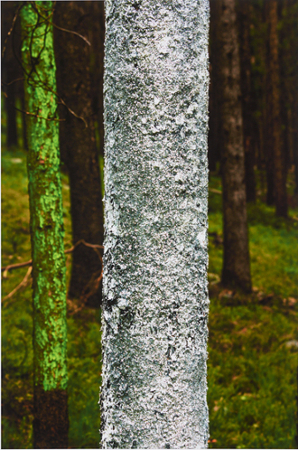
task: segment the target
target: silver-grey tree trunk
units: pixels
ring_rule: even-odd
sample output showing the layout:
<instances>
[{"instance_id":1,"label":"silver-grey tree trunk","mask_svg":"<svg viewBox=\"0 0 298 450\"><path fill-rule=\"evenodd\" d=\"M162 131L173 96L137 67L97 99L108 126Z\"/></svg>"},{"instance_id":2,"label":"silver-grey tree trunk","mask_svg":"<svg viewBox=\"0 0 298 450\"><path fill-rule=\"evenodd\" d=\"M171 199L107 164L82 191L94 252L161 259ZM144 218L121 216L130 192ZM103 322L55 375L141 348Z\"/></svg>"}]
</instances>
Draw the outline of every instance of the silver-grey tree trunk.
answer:
<instances>
[{"instance_id":1,"label":"silver-grey tree trunk","mask_svg":"<svg viewBox=\"0 0 298 450\"><path fill-rule=\"evenodd\" d=\"M208 46L209 4L207 0L107 0L106 4L105 105L105 231L103 331L103 378L101 398L102 410L102 448L206 448L208 438L208 411L206 399L207 384L206 380L208 296L207 285L207 203L208 185L207 160Z\"/></svg>"}]
</instances>

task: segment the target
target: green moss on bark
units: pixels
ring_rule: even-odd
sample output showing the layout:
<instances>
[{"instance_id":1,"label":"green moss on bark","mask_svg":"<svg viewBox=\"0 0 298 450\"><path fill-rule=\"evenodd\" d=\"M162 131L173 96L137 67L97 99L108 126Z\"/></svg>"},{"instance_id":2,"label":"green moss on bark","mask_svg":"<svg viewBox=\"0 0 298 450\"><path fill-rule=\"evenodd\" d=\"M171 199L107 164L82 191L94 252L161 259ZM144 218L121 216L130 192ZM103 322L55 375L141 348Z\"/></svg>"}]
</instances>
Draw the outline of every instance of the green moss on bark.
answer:
<instances>
[{"instance_id":1,"label":"green moss on bark","mask_svg":"<svg viewBox=\"0 0 298 450\"><path fill-rule=\"evenodd\" d=\"M67 389L66 344L67 340L66 319L66 289L64 253L61 184L59 168L59 123L57 119L56 70L53 46L52 13L52 1L37 1L35 2L26 2L22 10L22 25L23 35L22 56L25 74L26 108L31 115L27 114L28 152L28 169L33 270L34 335L35 385L41 385L45 391L55 389Z\"/></svg>"}]
</instances>

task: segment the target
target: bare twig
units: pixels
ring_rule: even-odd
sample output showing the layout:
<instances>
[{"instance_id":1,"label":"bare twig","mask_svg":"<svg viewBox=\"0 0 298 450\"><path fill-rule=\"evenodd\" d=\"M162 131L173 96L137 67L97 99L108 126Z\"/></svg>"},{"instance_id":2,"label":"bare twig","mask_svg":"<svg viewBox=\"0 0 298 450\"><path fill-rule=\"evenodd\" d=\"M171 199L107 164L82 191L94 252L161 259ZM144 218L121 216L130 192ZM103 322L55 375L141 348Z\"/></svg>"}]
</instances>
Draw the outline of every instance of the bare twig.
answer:
<instances>
[{"instance_id":1,"label":"bare twig","mask_svg":"<svg viewBox=\"0 0 298 450\"><path fill-rule=\"evenodd\" d=\"M6 86L9 86L14 83L18 81L23 81L24 79L24 77L19 77L21 78L17 78L7 83L2 80L1 83Z\"/></svg>"},{"instance_id":2,"label":"bare twig","mask_svg":"<svg viewBox=\"0 0 298 450\"><path fill-rule=\"evenodd\" d=\"M71 253L78 245L82 244L86 246L94 249L99 256L102 263L102 259L100 253L96 250L99 249L104 249L104 247L100 245L94 244L86 243L84 239L82 239L75 244L69 249L65 250L64 253L67 254ZM7 275L8 270L11 270L32 265L32 260L30 260L26 262L9 265L1 268L1 271L4 272L3 274L4 279Z\"/></svg>"},{"instance_id":3,"label":"bare twig","mask_svg":"<svg viewBox=\"0 0 298 450\"><path fill-rule=\"evenodd\" d=\"M11 27L5 39L2 52L2 57L3 59L6 51L6 49L8 39L12 32L14 28L17 17L18 17L19 11L23 5L21 4L20 4L17 9L13 19Z\"/></svg>"},{"instance_id":4,"label":"bare twig","mask_svg":"<svg viewBox=\"0 0 298 450\"><path fill-rule=\"evenodd\" d=\"M37 114L26 111L23 110L16 107L13 107L17 110L27 115L33 116L34 117L43 119L49 121L56 121L61 122L66 120L64 119L48 118L41 116Z\"/></svg>"},{"instance_id":5,"label":"bare twig","mask_svg":"<svg viewBox=\"0 0 298 450\"><path fill-rule=\"evenodd\" d=\"M56 92L52 91L53 93L59 97L60 101L67 109L73 116L83 121L85 125L85 128L88 128L88 125L84 117L77 115L64 101L61 96L59 96Z\"/></svg>"},{"instance_id":6,"label":"bare twig","mask_svg":"<svg viewBox=\"0 0 298 450\"><path fill-rule=\"evenodd\" d=\"M90 47L91 45L91 44L89 40L85 37L77 32L60 27L57 25L52 21L52 25L56 28L60 30L68 33L73 34L79 37L85 41ZM49 21L49 17L50 19L53 15L53 13L48 17L44 17L36 8L36 11L40 17L44 19L45 21Z\"/></svg>"},{"instance_id":7,"label":"bare twig","mask_svg":"<svg viewBox=\"0 0 298 450\"><path fill-rule=\"evenodd\" d=\"M209 191L213 193L221 195L222 193L222 191L216 189L210 188L209 187Z\"/></svg>"},{"instance_id":8,"label":"bare twig","mask_svg":"<svg viewBox=\"0 0 298 450\"><path fill-rule=\"evenodd\" d=\"M32 271L32 267L31 265L28 269L26 274L24 278L20 284L15 288L7 295L2 299L2 303L9 299L21 288L26 286L28 282L29 277Z\"/></svg>"},{"instance_id":9,"label":"bare twig","mask_svg":"<svg viewBox=\"0 0 298 450\"><path fill-rule=\"evenodd\" d=\"M65 250L64 253L67 254L73 252L76 247L81 244L93 249L97 254L100 260L101 264L101 270L94 273L86 286L83 291L80 298L82 304L69 314L72 315L78 312L83 309L89 297L94 294L97 290L100 282L103 276L103 261L99 249L103 249L104 247L100 245L87 243L82 239L75 244L69 249ZM28 282L29 277L32 271L32 260L25 262L11 265L1 268L2 272L4 270L3 277L6 278L8 270L16 269L21 267L30 266L24 278L20 284L15 288L6 296L2 299L2 303L10 298L21 288L26 286ZM88 293L86 295L86 290L90 289Z\"/></svg>"},{"instance_id":10,"label":"bare twig","mask_svg":"<svg viewBox=\"0 0 298 450\"><path fill-rule=\"evenodd\" d=\"M67 32L71 34L73 34L79 37L85 41L90 47L91 45L91 44L89 40L85 37L78 33L77 32L65 29L53 23L53 26L58 29L62 31Z\"/></svg>"}]
</instances>

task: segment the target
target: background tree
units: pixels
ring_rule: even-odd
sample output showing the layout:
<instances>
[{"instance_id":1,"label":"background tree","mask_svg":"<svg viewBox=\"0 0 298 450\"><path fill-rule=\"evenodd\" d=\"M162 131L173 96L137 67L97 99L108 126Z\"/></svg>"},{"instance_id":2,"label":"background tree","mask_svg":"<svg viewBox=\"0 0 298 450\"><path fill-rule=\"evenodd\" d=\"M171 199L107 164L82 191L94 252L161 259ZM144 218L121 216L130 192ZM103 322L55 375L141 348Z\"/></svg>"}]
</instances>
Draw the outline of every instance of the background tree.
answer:
<instances>
[{"instance_id":1,"label":"background tree","mask_svg":"<svg viewBox=\"0 0 298 450\"><path fill-rule=\"evenodd\" d=\"M287 203L286 178L287 171L282 137L280 103L280 75L279 60L278 27L278 5L277 0L266 0L265 5L266 17L268 29L267 56L267 68L266 109L266 132L267 160L267 201L270 205L274 201L276 208L276 215L286 217L288 208Z\"/></svg>"},{"instance_id":2,"label":"background tree","mask_svg":"<svg viewBox=\"0 0 298 450\"><path fill-rule=\"evenodd\" d=\"M60 116L66 120L60 123L60 143L62 158L69 172L71 204L72 232L74 244L83 239L88 243L102 245L103 237L103 216L102 193L99 168L98 153L96 146L94 123L93 94L90 73L91 47L81 38L77 35L61 30L62 27L75 32L91 40L92 23L94 19L92 2L86 1L62 1L56 3L55 17L55 23L59 28L55 28L55 50L57 59L58 89L60 94L67 106L62 106ZM99 258L92 248L81 245L73 251L72 269L68 295L73 298L88 297L87 304L98 307L101 303L101 282L97 282L101 272L101 264ZM103 60L99 60L98 64L102 73ZM101 134L100 143L103 148L103 138ZM75 111L76 116L69 111ZM93 59L95 54L93 49ZM99 99L96 103L100 104Z\"/></svg>"},{"instance_id":3,"label":"background tree","mask_svg":"<svg viewBox=\"0 0 298 450\"><path fill-rule=\"evenodd\" d=\"M106 2L105 111L106 152L105 201L105 263L103 325L102 444L104 448L183 448L206 447L208 438L208 412L206 400L206 359L208 298L207 285L207 204L208 176L207 171L208 41L209 1L171 2L110 0Z\"/></svg>"},{"instance_id":4,"label":"background tree","mask_svg":"<svg viewBox=\"0 0 298 450\"><path fill-rule=\"evenodd\" d=\"M17 20L19 7L18 2L9 1L1 3L2 27L1 26L2 80L2 87L5 99L5 107L7 128L6 137L6 144L9 149L16 149L18 144L18 140L21 136L17 127L17 99L20 104L18 109L24 109L24 92L23 73L20 65L15 57L15 53L20 45L20 21ZM23 139L25 148L26 148L26 140Z\"/></svg>"},{"instance_id":5,"label":"background tree","mask_svg":"<svg viewBox=\"0 0 298 450\"><path fill-rule=\"evenodd\" d=\"M239 42L235 4L235 0L216 0L218 4L219 53L218 57L219 65L219 77L221 89L220 106L222 150L222 169L223 203L224 254L223 259L222 281L223 285L238 287L249 292L251 288L250 265L248 243L248 236L245 183L242 112L240 80L240 69Z\"/></svg>"},{"instance_id":6,"label":"background tree","mask_svg":"<svg viewBox=\"0 0 298 450\"><path fill-rule=\"evenodd\" d=\"M215 172L217 162L220 161L221 149L221 145L220 130L221 124L219 107L220 89L219 80L218 55L220 50L218 47L219 43L218 36L218 21L217 19L219 12L218 13L219 3L215 0L210 0L210 26L209 43L210 63L209 67L210 75L209 102L209 109L210 113L209 122L208 145L208 154L209 170Z\"/></svg>"},{"instance_id":7,"label":"background tree","mask_svg":"<svg viewBox=\"0 0 298 450\"><path fill-rule=\"evenodd\" d=\"M255 146L253 128L254 128L253 113L253 108L251 63L252 54L251 53L250 31L251 19L251 12L252 6L250 1L240 1L238 4L238 23L240 39L240 55L241 81L243 128L243 141L245 160L245 174L246 196L247 201L256 202L256 185L254 168L255 162Z\"/></svg>"},{"instance_id":8,"label":"background tree","mask_svg":"<svg viewBox=\"0 0 298 450\"><path fill-rule=\"evenodd\" d=\"M34 326L33 337L34 359L34 448L68 448L67 376L66 355L66 290L61 188L59 150L59 123L57 117L56 85L52 22L52 2L35 1L25 3L22 9L22 23L23 41L22 52L25 75L25 80L28 139L28 167L33 276L33 288Z\"/></svg>"}]
</instances>

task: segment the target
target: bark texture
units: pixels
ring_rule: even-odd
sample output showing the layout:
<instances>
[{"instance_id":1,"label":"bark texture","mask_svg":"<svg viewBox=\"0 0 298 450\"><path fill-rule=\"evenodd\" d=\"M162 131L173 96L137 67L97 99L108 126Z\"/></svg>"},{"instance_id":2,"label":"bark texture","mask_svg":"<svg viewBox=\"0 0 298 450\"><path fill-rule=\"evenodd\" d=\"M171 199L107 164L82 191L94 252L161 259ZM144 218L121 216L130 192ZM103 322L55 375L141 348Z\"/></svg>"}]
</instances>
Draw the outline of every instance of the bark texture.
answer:
<instances>
[{"instance_id":1,"label":"bark texture","mask_svg":"<svg viewBox=\"0 0 298 450\"><path fill-rule=\"evenodd\" d=\"M28 167L31 236L33 268L33 316L34 380L35 387L34 448L47 443L50 447L43 448L59 447L60 443L67 444L68 419L67 414L67 398L66 333L66 290L61 187L59 167L59 123L56 116L57 102L54 94L56 90L52 24L52 2L27 2L22 9L22 31L23 37L22 54L25 73L26 109L32 116L27 115L28 146L29 146L27 163ZM64 435L59 436L58 442L53 443L53 436L58 434L51 429L64 430ZM60 392L61 401L58 408L57 392ZM39 436L44 433L42 444Z\"/></svg>"},{"instance_id":2,"label":"bark texture","mask_svg":"<svg viewBox=\"0 0 298 450\"><path fill-rule=\"evenodd\" d=\"M288 206L287 205L286 178L286 168L281 131L282 127L280 107L280 83L279 66L278 43L278 21L277 0L267 0L265 5L268 28L267 65L266 112L266 144L268 147L268 185L267 201L270 205L273 199L276 209L276 214L279 216L287 217Z\"/></svg>"},{"instance_id":3,"label":"bark texture","mask_svg":"<svg viewBox=\"0 0 298 450\"><path fill-rule=\"evenodd\" d=\"M72 230L73 244L83 239L88 243L102 245L103 239L103 208L98 156L95 139L90 72L90 48L85 41L76 35L64 32L58 29L55 33L55 47L57 58L59 93L69 108L77 114L85 119L86 124L80 119L71 114L67 108L62 108L60 116L66 120L61 122L60 133L60 142L61 152L69 172L71 204ZM93 249L80 244L73 252L72 269L68 296L83 299L91 306L100 306L101 300L102 283L96 282L101 272L101 262ZM65 2L56 2L55 20L58 26L74 31L90 39L89 34L92 24L92 2L84 1Z\"/></svg>"},{"instance_id":4,"label":"bark texture","mask_svg":"<svg viewBox=\"0 0 298 450\"><path fill-rule=\"evenodd\" d=\"M110 0L106 2L105 88L105 229L103 333L103 378L101 398L102 412L102 448L206 448L208 439L208 410L206 398L207 386L206 378L208 297L207 280L207 212L208 172L207 168L208 44L209 2L204 0L174 0L159 3L154 0Z\"/></svg>"},{"instance_id":5,"label":"bark texture","mask_svg":"<svg viewBox=\"0 0 298 450\"><path fill-rule=\"evenodd\" d=\"M222 276L222 281L225 286L237 287L247 291L251 289L250 266L248 243L248 235L246 203L244 157L243 138L243 130L240 79L240 68L239 45L235 6L235 0L218 0L221 10L219 26L219 36L221 52L219 62L221 93L220 106L222 125L222 171L223 193L224 239L224 256Z\"/></svg>"}]
</instances>

